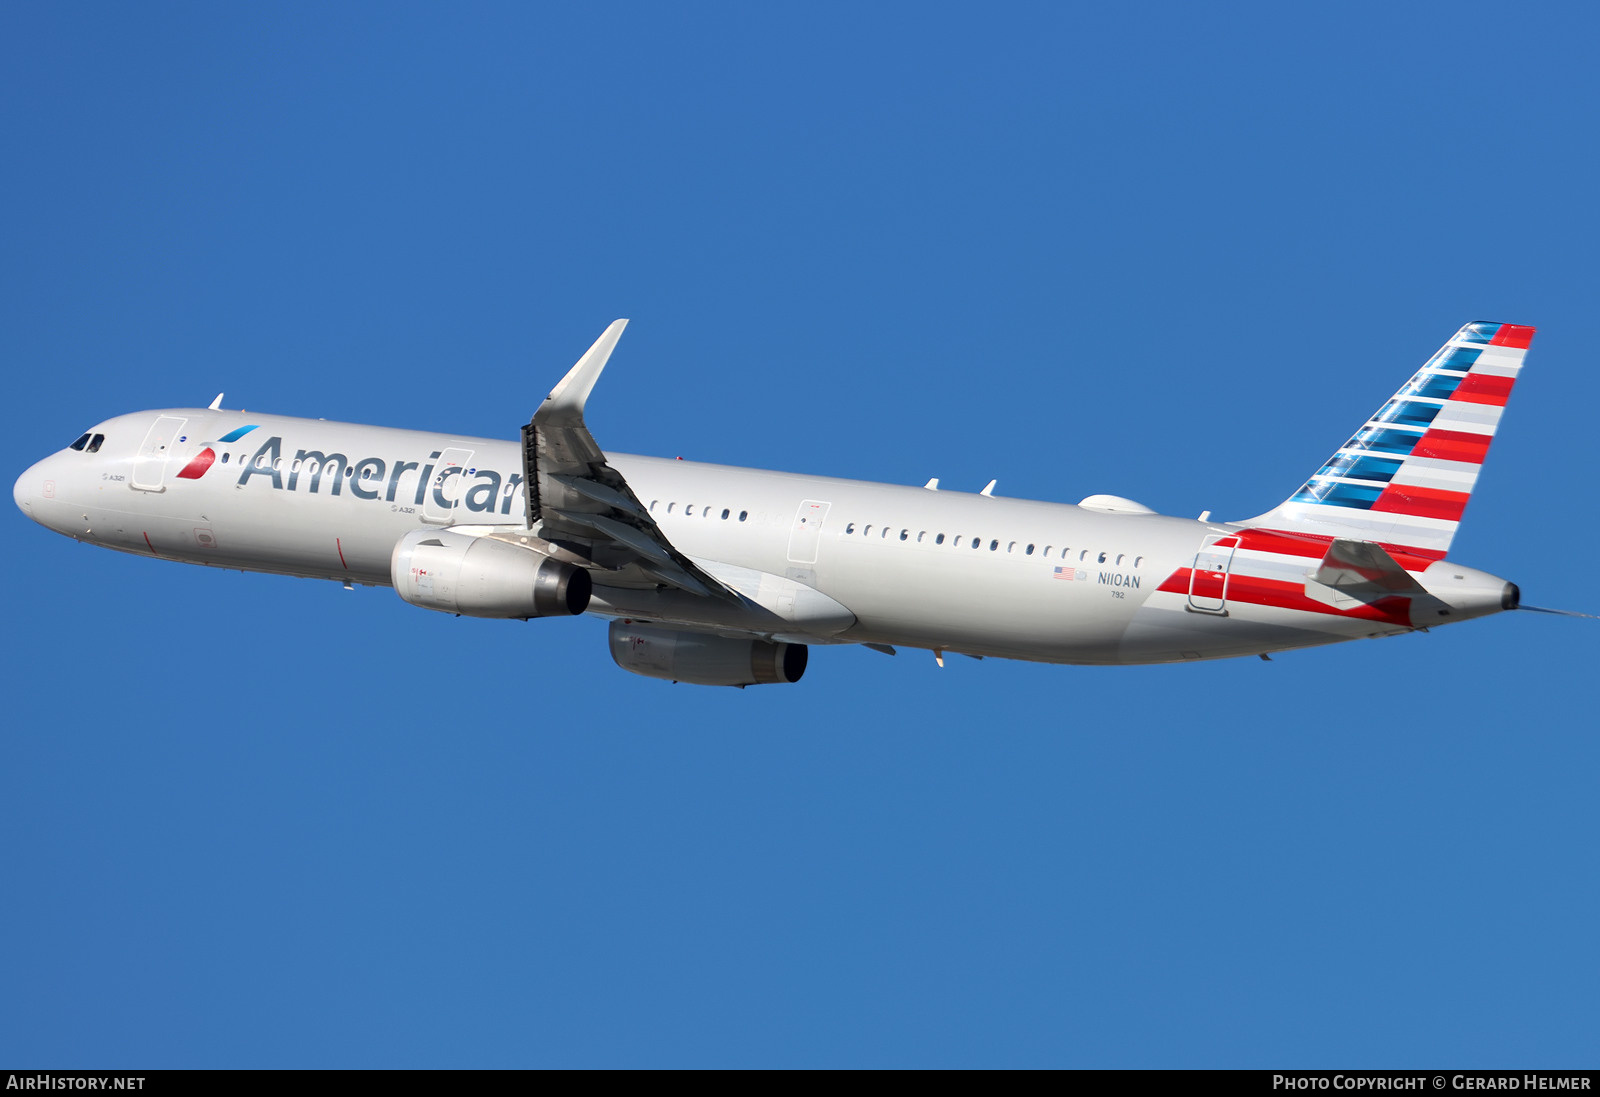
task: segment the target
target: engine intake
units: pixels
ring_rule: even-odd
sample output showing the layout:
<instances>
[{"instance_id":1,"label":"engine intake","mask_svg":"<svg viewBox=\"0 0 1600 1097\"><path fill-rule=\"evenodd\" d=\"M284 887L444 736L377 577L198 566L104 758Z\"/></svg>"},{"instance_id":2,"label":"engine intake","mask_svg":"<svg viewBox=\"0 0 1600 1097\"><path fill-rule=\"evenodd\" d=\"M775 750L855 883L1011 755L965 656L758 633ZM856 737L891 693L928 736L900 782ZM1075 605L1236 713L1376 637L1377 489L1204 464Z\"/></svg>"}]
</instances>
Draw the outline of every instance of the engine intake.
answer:
<instances>
[{"instance_id":1,"label":"engine intake","mask_svg":"<svg viewBox=\"0 0 1600 1097\"><path fill-rule=\"evenodd\" d=\"M398 595L410 604L437 611L478 617L527 619L534 617L581 614L588 607L593 585L587 571L528 549L486 537L471 537L447 531L423 529L410 532L397 543L391 558L391 578Z\"/></svg>"},{"instance_id":2,"label":"engine intake","mask_svg":"<svg viewBox=\"0 0 1600 1097\"><path fill-rule=\"evenodd\" d=\"M726 637L616 620L609 629L609 647L614 662L623 669L642 676L701 685L739 686L798 682L803 675L809 658L807 645Z\"/></svg>"}]
</instances>

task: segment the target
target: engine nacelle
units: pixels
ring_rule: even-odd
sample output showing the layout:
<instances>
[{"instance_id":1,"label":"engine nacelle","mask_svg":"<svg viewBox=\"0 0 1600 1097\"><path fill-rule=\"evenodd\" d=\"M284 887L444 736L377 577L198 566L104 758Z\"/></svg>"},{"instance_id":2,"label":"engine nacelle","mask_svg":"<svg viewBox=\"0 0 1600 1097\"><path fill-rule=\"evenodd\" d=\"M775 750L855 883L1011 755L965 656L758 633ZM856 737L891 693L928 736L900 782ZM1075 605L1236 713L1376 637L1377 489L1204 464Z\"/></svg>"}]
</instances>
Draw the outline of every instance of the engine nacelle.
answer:
<instances>
[{"instance_id":1,"label":"engine nacelle","mask_svg":"<svg viewBox=\"0 0 1600 1097\"><path fill-rule=\"evenodd\" d=\"M726 637L616 620L609 629L609 647L614 662L623 669L642 676L701 685L741 686L760 684L797 682L803 675L809 658L807 645Z\"/></svg>"},{"instance_id":2,"label":"engine nacelle","mask_svg":"<svg viewBox=\"0 0 1600 1097\"><path fill-rule=\"evenodd\" d=\"M433 610L477 617L526 619L532 617L581 614L588 607L593 583L585 570L522 547L486 537L471 537L443 530L422 529L411 532L398 541L391 558L391 578L398 595L408 603Z\"/></svg>"}]
</instances>

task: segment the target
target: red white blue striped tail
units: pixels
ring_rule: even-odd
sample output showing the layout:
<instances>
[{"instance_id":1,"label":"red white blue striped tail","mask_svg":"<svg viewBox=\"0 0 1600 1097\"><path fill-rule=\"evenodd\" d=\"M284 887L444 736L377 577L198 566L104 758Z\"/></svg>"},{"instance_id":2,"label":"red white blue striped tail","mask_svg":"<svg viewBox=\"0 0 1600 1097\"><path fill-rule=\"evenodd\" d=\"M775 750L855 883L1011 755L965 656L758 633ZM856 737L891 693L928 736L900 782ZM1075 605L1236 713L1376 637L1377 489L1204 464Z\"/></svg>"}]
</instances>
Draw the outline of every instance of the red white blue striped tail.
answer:
<instances>
[{"instance_id":1,"label":"red white blue striped tail","mask_svg":"<svg viewBox=\"0 0 1600 1097\"><path fill-rule=\"evenodd\" d=\"M1446 555L1535 330L1526 326L1475 321L1464 326L1290 498L1273 510L1241 525L1298 534L1372 541L1424 558L1439 559Z\"/></svg>"}]
</instances>

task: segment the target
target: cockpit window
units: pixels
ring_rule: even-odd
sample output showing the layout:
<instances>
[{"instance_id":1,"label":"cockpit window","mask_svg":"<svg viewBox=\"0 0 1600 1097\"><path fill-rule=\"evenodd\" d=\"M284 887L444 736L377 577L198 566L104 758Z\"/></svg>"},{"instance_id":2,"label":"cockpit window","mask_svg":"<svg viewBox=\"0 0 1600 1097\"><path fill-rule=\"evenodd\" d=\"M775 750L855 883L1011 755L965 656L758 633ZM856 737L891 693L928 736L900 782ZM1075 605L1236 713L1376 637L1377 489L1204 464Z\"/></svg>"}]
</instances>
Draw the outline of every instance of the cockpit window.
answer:
<instances>
[{"instance_id":1,"label":"cockpit window","mask_svg":"<svg viewBox=\"0 0 1600 1097\"><path fill-rule=\"evenodd\" d=\"M96 433L91 438L86 447L86 451L91 453L98 452L105 439L105 435Z\"/></svg>"},{"instance_id":2,"label":"cockpit window","mask_svg":"<svg viewBox=\"0 0 1600 1097\"><path fill-rule=\"evenodd\" d=\"M82 451L91 438L91 433L85 433L70 445L70 449L78 451Z\"/></svg>"}]
</instances>

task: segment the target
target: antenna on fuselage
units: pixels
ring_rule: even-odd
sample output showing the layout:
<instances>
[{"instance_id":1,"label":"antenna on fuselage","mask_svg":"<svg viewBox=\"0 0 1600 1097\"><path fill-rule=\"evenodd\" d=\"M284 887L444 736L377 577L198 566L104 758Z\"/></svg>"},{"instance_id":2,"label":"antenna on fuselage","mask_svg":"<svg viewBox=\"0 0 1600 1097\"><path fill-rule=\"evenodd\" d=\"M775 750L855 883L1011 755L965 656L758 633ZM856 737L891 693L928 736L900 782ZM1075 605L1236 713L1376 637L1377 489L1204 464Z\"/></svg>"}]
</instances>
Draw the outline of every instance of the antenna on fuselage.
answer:
<instances>
[{"instance_id":1,"label":"antenna on fuselage","mask_svg":"<svg viewBox=\"0 0 1600 1097\"><path fill-rule=\"evenodd\" d=\"M997 479L991 479L986 486L979 494L986 497L992 497L992 493L997 484Z\"/></svg>"},{"instance_id":2,"label":"antenna on fuselage","mask_svg":"<svg viewBox=\"0 0 1600 1097\"><path fill-rule=\"evenodd\" d=\"M939 479L936 477L931 479L923 486L927 490L939 491Z\"/></svg>"},{"instance_id":3,"label":"antenna on fuselage","mask_svg":"<svg viewBox=\"0 0 1600 1097\"><path fill-rule=\"evenodd\" d=\"M212 402L208 406L208 410L221 410L221 402L224 396L224 392L219 392Z\"/></svg>"}]
</instances>

